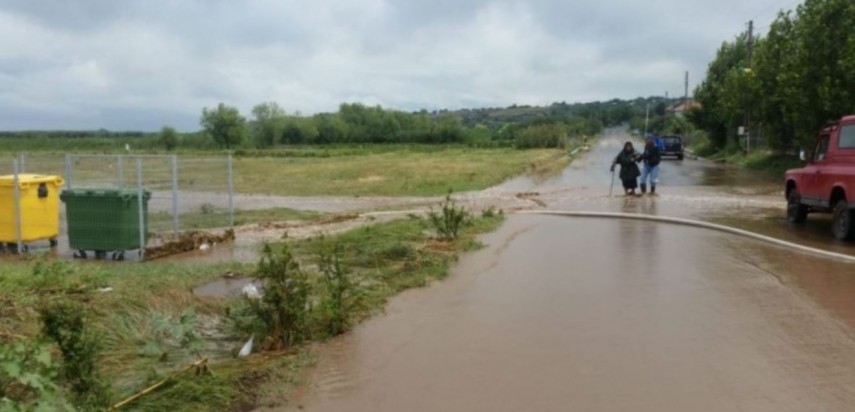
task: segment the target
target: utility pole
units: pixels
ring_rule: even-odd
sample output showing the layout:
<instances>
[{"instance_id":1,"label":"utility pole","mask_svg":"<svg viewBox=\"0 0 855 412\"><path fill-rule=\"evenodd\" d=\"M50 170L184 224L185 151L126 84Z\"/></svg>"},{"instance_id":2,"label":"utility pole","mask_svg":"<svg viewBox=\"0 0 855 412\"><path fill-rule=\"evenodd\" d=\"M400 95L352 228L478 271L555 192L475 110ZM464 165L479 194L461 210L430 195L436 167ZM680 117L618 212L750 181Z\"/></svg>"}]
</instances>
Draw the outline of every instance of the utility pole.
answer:
<instances>
[{"instance_id":1,"label":"utility pole","mask_svg":"<svg viewBox=\"0 0 855 412\"><path fill-rule=\"evenodd\" d=\"M650 104L648 100L646 108L645 124L643 138L645 139L647 138L647 134L649 118L649 106Z\"/></svg>"},{"instance_id":2,"label":"utility pole","mask_svg":"<svg viewBox=\"0 0 855 412\"><path fill-rule=\"evenodd\" d=\"M751 68L752 66L753 53L754 39L754 28L753 19L747 24L749 25L748 32L748 67Z\"/></svg>"},{"instance_id":3,"label":"utility pole","mask_svg":"<svg viewBox=\"0 0 855 412\"><path fill-rule=\"evenodd\" d=\"M754 38L754 27L753 20L749 20L748 26L747 60L748 75L752 75L751 69L753 69L753 60ZM748 154L750 149L751 127L751 106L749 101L749 107L746 108L745 131L745 153Z\"/></svg>"},{"instance_id":4,"label":"utility pole","mask_svg":"<svg viewBox=\"0 0 855 412\"><path fill-rule=\"evenodd\" d=\"M685 81L684 85L685 85L684 97L684 101L688 103L689 87L689 71L685 71Z\"/></svg>"}]
</instances>

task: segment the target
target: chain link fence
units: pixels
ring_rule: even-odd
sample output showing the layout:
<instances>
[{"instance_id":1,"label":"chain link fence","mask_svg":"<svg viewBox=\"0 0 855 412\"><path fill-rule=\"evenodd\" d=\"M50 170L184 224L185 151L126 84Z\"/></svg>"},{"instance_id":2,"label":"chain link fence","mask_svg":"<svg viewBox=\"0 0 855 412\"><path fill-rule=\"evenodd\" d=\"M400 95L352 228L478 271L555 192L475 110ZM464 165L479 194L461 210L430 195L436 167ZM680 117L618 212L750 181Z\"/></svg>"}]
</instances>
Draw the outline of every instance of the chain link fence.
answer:
<instances>
[{"instance_id":1,"label":"chain link fence","mask_svg":"<svg viewBox=\"0 0 855 412\"><path fill-rule=\"evenodd\" d=\"M136 251L141 258L154 249L156 255L164 254L162 249L188 235L203 231L220 237L234 227L234 195L232 157L182 157L171 155L142 155L22 154L8 162L8 174L0 173L0 245L5 252L23 252L33 249L56 248L57 254L82 258L103 258L124 259L126 251ZM204 242L205 237L193 236L195 243Z\"/></svg>"}]
</instances>

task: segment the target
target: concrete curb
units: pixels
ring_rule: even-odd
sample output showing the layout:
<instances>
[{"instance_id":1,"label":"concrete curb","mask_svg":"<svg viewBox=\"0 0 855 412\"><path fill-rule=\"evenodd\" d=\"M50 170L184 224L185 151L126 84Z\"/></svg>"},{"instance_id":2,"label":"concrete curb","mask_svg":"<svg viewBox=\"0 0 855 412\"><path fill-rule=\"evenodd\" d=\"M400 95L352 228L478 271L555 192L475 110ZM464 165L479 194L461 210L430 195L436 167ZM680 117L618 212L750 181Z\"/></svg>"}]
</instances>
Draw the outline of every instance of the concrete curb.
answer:
<instances>
[{"instance_id":1,"label":"concrete curb","mask_svg":"<svg viewBox=\"0 0 855 412\"><path fill-rule=\"evenodd\" d=\"M838 253L810 247L744 230L728 226L712 223L688 219L660 216L638 214L582 211L542 211L532 210L515 212L515 214L544 215L575 217L625 219L675 224L713 230L752 239L809 254L844 261L848 263L855 263L855 256Z\"/></svg>"}]
</instances>

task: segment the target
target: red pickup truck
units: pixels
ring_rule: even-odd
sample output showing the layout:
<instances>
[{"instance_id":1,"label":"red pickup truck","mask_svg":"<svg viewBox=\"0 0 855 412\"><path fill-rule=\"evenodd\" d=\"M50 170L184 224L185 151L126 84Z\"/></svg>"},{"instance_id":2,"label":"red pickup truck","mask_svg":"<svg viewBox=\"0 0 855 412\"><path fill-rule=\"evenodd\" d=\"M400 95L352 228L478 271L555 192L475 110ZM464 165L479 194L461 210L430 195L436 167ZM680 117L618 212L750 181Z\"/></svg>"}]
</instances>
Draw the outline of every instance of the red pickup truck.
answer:
<instances>
[{"instance_id":1,"label":"red pickup truck","mask_svg":"<svg viewBox=\"0 0 855 412\"><path fill-rule=\"evenodd\" d=\"M820 131L813 153L806 156L802 150L801 159L808 162L805 167L786 171L786 197L788 204L787 211L789 223L803 223L810 212L833 213L832 233L838 240L855 240L855 115L849 115Z\"/></svg>"}]
</instances>

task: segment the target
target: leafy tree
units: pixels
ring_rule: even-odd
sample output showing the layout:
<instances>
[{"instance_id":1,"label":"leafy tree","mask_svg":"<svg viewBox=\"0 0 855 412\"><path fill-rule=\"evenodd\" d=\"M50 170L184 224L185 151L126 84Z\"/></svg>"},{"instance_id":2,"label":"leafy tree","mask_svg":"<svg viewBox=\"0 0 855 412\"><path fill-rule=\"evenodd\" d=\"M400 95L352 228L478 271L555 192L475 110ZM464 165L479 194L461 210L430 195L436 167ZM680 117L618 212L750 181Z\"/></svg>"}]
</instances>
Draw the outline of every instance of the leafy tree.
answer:
<instances>
[{"instance_id":1,"label":"leafy tree","mask_svg":"<svg viewBox=\"0 0 855 412\"><path fill-rule=\"evenodd\" d=\"M807 0L793 12L780 13L771 26L768 36L757 41L755 45L755 56L752 67L747 66L747 38L741 35L735 41L723 44L709 68L707 77L694 94L703 107L692 112L690 118L696 125L708 131L712 142L716 148L723 148L741 124L746 113L750 111L754 120L752 134L756 134L759 125L772 147L780 151L789 151L798 145L808 143L825 123L855 111L855 30L855 3L850 0Z\"/></svg>"},{"instance_id":2,"label":"leafy tree","mask_svg":"<svg viewBox=\"0 0 855 412\"><path fill-rule=\"evenodd\" d=\"M179 136L177 132L174 128L168 126L164 126L161 130L158 138L158 142L162 147L168 151L172 151L178 146L179 142Z\"/></svg>"},{"instance_id":3,"label":"leafy tree","mask_svg":"<svg viewBox=\"0 0 855 412\"><path fill-rule=\"evenodd\" d=\"M273 146L282 136L286 126L286 113L276 102L268 102L257 105L251 110L254 118L251 127L252 134L258 147L264 148Z\"/></svg>"},{"instance_id":4,"label":"leafy tree","mask_svg":"<svg viewBox=\"0 0 855 412\"><path fill-rule=\"evenodd\" d=\"M215 109L204 108L202 112L200 123L206 134L212 138L218 145L227 149L231 149L242 142L245 134L246 121L237 108L227 106L220 102Z\"/></svg>"}]
</instances>

